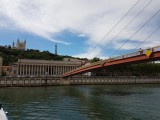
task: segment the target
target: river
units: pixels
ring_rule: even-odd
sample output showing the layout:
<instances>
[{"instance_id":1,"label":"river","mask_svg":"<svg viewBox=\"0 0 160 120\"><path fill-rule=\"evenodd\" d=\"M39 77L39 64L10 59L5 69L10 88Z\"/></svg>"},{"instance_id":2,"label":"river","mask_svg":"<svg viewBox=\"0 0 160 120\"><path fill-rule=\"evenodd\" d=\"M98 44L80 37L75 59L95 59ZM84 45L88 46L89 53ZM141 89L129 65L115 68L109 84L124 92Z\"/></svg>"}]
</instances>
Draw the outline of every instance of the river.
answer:
<instances>
[{"instance_id":1,"label":"river","mask_svg":"<svg viewBox=\"0 0 160 120\"><path fill-rule=\"evenodd\" d=\"M68 86L44 87L28 87L20 88L22 87L8 88L0 88L0 103L3 103L4 109L8 111L8 116L9 120L160 120L160 85L140 85L104 85Z\"/></svg>"}]
</instances>

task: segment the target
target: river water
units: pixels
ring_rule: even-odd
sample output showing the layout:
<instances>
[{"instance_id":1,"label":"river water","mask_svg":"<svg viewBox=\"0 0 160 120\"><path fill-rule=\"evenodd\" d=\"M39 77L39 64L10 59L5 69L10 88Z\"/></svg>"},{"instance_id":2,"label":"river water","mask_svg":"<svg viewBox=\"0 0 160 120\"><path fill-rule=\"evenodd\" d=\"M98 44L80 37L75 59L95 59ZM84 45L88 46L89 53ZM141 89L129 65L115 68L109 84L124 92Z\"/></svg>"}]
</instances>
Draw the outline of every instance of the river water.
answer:
<instances>
[{"instance_id":1,"label":"river water","mask_svg":"<svg viewBox=\"0 0 160 120\"><path fill-rule=\"evenodd\" d=\"M42 87L20 88L0 88L0 101L3 105L5 110L9 112L8 116L9 120L160 120L160 85L97 85L91 86L68 86L46 87Z\"/></svg>"}]
</instances>

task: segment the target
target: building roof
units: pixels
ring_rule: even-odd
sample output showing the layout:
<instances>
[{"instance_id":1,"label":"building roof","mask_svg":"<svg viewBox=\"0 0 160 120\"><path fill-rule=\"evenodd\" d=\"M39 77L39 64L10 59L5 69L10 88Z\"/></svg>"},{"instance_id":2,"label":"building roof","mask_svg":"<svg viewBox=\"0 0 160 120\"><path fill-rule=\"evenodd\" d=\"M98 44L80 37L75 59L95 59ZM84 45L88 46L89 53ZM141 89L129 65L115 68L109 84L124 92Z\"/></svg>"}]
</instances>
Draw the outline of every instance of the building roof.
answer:
<instances>
[{"instance_id":1,"label":"building roof","mask_svg":"<svg viewBox=\"0 0 160 120\"><path fill-rule=\"evenodd\" d=\"M28 64L62 64L65 65L63 64L68 65L78 65L82 64L78 61L63 61L49 60L44 60L30 59L18 59L18 60L17 64L21 64L19 63L25 64L23 63Z\"/></svg>"}]
</instances>

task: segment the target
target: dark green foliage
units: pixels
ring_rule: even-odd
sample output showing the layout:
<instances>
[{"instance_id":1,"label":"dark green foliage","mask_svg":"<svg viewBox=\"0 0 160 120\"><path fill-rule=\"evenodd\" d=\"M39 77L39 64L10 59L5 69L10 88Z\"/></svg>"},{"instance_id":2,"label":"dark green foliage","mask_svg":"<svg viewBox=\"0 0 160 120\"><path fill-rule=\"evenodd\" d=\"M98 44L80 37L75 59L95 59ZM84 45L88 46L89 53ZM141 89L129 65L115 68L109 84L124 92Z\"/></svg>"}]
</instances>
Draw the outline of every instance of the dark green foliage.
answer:
<instances>
[{"instance_id":1,"label":"dark green foliage","mask_svg":"<svg viewBox=\"0 0 160 120\"><path fill-rule=\"evenodd\" d=\"M91 63L97 62L100 61L100 58L94 57L91 61Z\"/></svg>"},{"instance_id":2,"label":"dark green foliage","mask_svg":"<svg viewBox=\"0 0 160 120\"><path fill-rule=\"evenodd\" d=\"M11 64L15 62L17 62L18 59L33 59L48 60L64 60L62 59L66 57L69 58L74 58L70 56L65 56L53 54L48 51L45 51L41 52L38 50L28 49L25 51L18 50L14 49L11 49L9 46L8 48L0 46L0 56L4 57L3 58L3 65L7 65Z\"/></svg>"},{"instance_id":3,"label":"dark green foliage","mask_svg":"<svg viewBox=\"0 0 160 120\"><path fill-rule=\"evenodd\" d=\"M109 67L102 69L97 70L93 72L94 75L101 76L105 75L106 76L160 76L160 64L158 63L150 63L152 62L148 63L134 64L129 65L119 66L115 66Z\"/></svg>"}]
</instances>

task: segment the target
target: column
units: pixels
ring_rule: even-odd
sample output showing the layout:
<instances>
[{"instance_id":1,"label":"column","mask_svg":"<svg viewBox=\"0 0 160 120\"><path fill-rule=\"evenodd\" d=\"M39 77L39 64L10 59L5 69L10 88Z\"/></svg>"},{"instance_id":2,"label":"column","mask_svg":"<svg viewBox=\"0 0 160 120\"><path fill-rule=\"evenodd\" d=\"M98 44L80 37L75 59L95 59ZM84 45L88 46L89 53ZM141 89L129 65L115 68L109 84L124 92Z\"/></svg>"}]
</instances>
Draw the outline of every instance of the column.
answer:
<instances>
[{"instance_id":1,"label":"column","mask_svg":"<svg viewBox=\"0 0 160 120\"><path fill-rule=\"evenodd\" d=\"M43 65L43 77L45 72L44 64Z\"/></svg>"},{"instance_id":2,"label":"column","mask_svg":"<svg viewBox=\"0 0 160 120\"><path fill-rule=\"evenodd\" d=\"M53 67L51 64L51 77L53 75L52 71Z\"/></svg>"},{"instance_id":3,"label":"column","mask_svg":"<svg viewBox=\"0 0 160 120\"><path fill-rule=\"evenodd\" d=\"M60 70L58 65L57 68L57 75L59 75L59 70Z\"/></svg>"},{"instance_id":4,"label":"column","mask_svg":"<svg viewBox=\"0 0 160 120\"><path fill-rule=\"evenodd\" d=\"M21 77L23 74L23 65L21 65Z\"/></svg>"},{"instance_id":5,"label":"column","mask_svg":"<svg viewBox=\"0 0 160 120\"><path fill-rule=\"evenodd\" d=\"M32 65L30 65L30 77L32 74Z\"/></svg>"},{"instance_id":6,"label":"column","mask_svg":"<svg viewBox=\"0 0 160 120\"><path fill-rule=\"evenodd\" d=\"M36 65L33 65L33 71L35 77L36 75Z\"/></svg>"},{"instance_id":7,"label":"column","mask_svg":"<svg viewBox=\"0 0 160 120\"><path fill-rule=\"evenodd\" d=\"M36 74L38 77L39 73L39 65L37 63L37 74Z\"/></svg>"},{"instance_id":8,"label":"column","mask_svg":"<svg viewBox=\"0 0 160 120\"><path fill-rule=\"evenodd\" d=\"M40 75L39 73L40 77L42 73L41 70L41 65L39 65L40 67Z\"/></svg>"},{"instance_id":9,"label":"column","mask_svg":"<svg viewBox=\"0 0 160 120\"><path fill-rule=\"evenodd\" d=\"M63 66L63 74L65 71L65 66Z\"/></svg>"},{"instance_id":10,"label":"column","mask_svg":"<svg viewBox=\"0 0 160 120\"><path fill-rule=\"evenodd\" d=\"M36 65L36 76L38 76L38 65Z\"/></svg>"},{"instance_id":11,"label":"column","mask_svg":"<svg viewBox=\"0 0 160 120\"><path fill-rule=\"evenodd\" d=\"M56 75L56 70L55 67L57 66L53 66L53 74Z\"/></svg>"},{"instance_id":12,"label":"column","mask_svg":"<svg viewBox=\"0 0 160 120\"><path fill-rule=\"evenodd\" d=\"M20 71L19 72L21 77L22 73L22 66L20 64L19 68L20 66Z\"/></svg>"},{"instance_id":13,"label":"column","mask_svg":"<svg viewBox=\"0 0 160 120\"><path fill-rule=\"evenodd\" d=\"M17 66L17 77L19 74L19 63Z\"/></svg>"},{"instance_id":14,"label":"column","mask_svg":"<svg viewBox=\"0 0 160 120\"><path fill-rule=\"evenodd\" d=\"M70 66L70 70L72 70L72 66Z\"/></svg>"},{"instance_id":15,"label":"column","mask_svg":"<svg viewBox=\"0 0 160 120\"><path fill-rule=\"evenodd\" d=\"M36 66L36 76L38 76L38 63Z\"/></svg>"},{"instance_id":16,"label":"column","mask_svg":"<svg viewBox=\"0 0 160 120\"><path fill-rule=\"evenodd\" d=\"M22 68L23 68L23 74L21 75L24 75L24 64Z\"/></svg>"},{"instance_id":17,"label":"column","mask_svg":"<svg viewBox=\"0 0 160 120\"><path fill-rule=\"evenodd\" d=\"M55 75L57 75L57 66L55 64L55 69L54 72L55 70Z\"/></svg>"},{"instance_id":18,"label":"column","mask_svg":"<svg viewBox=\"0 0 160 120\"><path fill-rule=\"evenodd\" d=\"M24 74L24 65L22 65L22 77Z\"/></svg>"},{"instance_id":19,"label":"column","mask_svg":"<svg viewBox=\"0 0 160 120\"><path fill-rule=\"evenodd\" d=\"M29 77L31 75L30 66L29 64L29 70L28 72L29 74L28 73Z\"/></svg>"},{"instance_id":20,"label":"column","mask_svg":"<svg viewBox=\"0 0 160 120\"><path fill-rule=\"evenodd\" d=\"M39 65L37 63L37 77L39 74Z\"/></svg>"},{"instance_id":21,"label":"column","mask_svg":"<svg viewBox=\"0 0 160 120\"><path fill-rule=\"evenodd\" d=\"M21 77L21 65L19 65L19 74Z\"/></svg>"},{"instance_id":22,"label":"column","mask_svg":"<svg viewBox=\"0 0 160 120\"><path fill-rule=\"evenodd\" d=\"M60 66L58 66L58 76L60 73Z\"/></svg>"},{"instance_id":23,"label":"column","mask_svg":"<svg viewBox=\"0 0 160 120\"><path fill-rule=\"evenodd\" d=\"M65 73L65 65L63 66L64 68L63 73Z\"/></svg>"},{"instance_id":24,"label":"column","mask_svg":"<svg viewBox=\"0 0 160 120\"><path fill-rule=\"evenodd\" d=\"M41 76L41 65L39 65L39 76Z\"/></svg>"},{"instance_id":25,"label":"column","mask_svg":"<svg viewBox=\"0 0 160 120\"><path fill-rule=\"evenodd\" d=\"M59 66L57 66L57 75L59 75Z\"/></svg>"},{"instance_id":26,"label":"column","mask_svg":"<svg viewBox=\"0 0 160 120\"><path fill-rule=\"evenodd\" d=\"M25 65L23 65L23 74L25 77Z\"/></svg>"},{"instance_id":27,"label":"column","mask_svg":"<svg viewBox=\"0 0 160 120\"><path fill-rule=\"evenodd\" d=\"M36 65L33 65L33 71L35 77L36 75Z\"/></svg>"},{"instance_id":28,"label":"column","mask_svg":"<svg viewBox=\"0 0 160 120\"><path fill-rule=\"evenodd\" d=\"M25 74L27 77L28 73L28 65L24 65L26 66L26 72Z\"/></svg>"},{"instance_id":29,"label":"column","mask_svg":"<svg viewBox=\"0 0 160 120\"><path fill-rule=\"evenodd\" d=\"M24 74L23 74L25 77L26 73L26 65L24 65Z\"/></svg>"},{"instance_id":30,"label":"column","mask_svg":"<svg viewBox=\"0 0 160 120\"><path fill-rule=\"evenodd\" d=\"M38 65L38 76L40 76L40 65Z\"/></svg>"},{"instance_id":31,"label":"column","mask_svg":"<svg viewBox=\"0 0 160 120\"><path fill-rule=\"evenodd\" d=\"M61 66L60 76L62 74L63 70L63 66Z\"/></svg>"},{"instance_id":32,"label":"column","mask_svg":"<svg viewBox=\"0 0 160 120\"><path fill-rule=\"evenodd\" d=\"M31 75L34 76L33 69L33 64L31 70L32 68L31 72Z\"/></svg>"},{"instance_id":33,"label":"column","mask_svg":"<svg viewBox=\"0 0 160 120\"><path fill-rule=\"evenodd\" d=\"M62 70L62 66L59 66L59 76Z\"/></svg>"},{"instance_id":34,"label":"column","mask_svg":"<svg viewBox=\"0 0 160 120\"><path fill-rule=\"evenodd\" d=\"M48 72L47 73L49 76L49 65L47 65Z\"/></svg>"}]
</instances>

